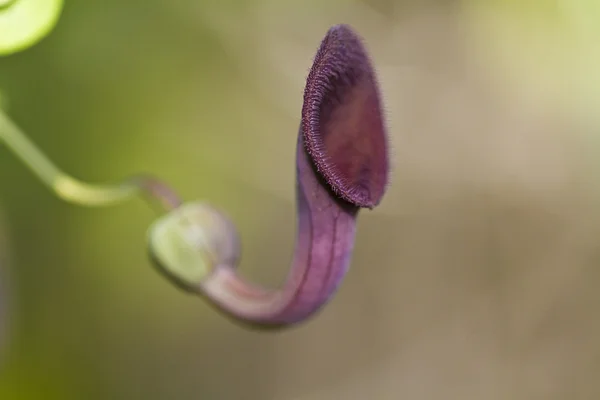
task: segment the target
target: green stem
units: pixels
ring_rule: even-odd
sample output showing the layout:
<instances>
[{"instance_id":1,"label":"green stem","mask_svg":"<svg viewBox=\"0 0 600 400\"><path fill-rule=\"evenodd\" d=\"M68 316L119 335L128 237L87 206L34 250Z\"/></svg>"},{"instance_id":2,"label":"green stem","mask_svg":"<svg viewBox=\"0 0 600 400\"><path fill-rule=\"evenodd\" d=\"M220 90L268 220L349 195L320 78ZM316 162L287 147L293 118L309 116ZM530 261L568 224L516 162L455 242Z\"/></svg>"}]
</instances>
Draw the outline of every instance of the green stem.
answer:
<instances>
[{"instance_id":1,"label":"green stem","mask_svg":"<svg viewBox=\"0 0 600 400\"><path fill-rule=\"evenodd\" d=\"M168 187L155 179L150 177L137 177L116 185L100 185L87 183L74 178L62 171L37 148L20 129L6 114L0 111L0 140L4 141L17 157L21 159L37 177L59 197L65 201L85 206L106 206L116 204L141 194L145 194L161 201L167 210L180 206L180 199Z\"/></svg>"}]
</instances>

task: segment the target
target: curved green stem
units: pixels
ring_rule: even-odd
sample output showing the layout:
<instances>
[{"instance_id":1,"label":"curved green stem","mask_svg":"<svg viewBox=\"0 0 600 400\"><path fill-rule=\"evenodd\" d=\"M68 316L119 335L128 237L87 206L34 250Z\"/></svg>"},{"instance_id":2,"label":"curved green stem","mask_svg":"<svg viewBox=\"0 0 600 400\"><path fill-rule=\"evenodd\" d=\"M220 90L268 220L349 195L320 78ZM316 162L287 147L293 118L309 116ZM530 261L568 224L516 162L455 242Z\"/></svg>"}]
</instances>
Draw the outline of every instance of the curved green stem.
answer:
<instances>
[{"instance_id":1,"label":"curved green stem","mask_svg":"<svg viewBox=\"0 0 600 400\"><path fill-rule=\"evenodd\" d=\"M4 141L8 146L29 168L36 176L60 198L69 202L85 206L106 206L116 204L141 194L146 194L158 200L168 209L177 208L180 203L179 197L170 190L166 185L151 177L137 177L115 185L99 185L86 183L70 176L61 170L39 150L6 114L0 111L0 140Z\"/></svg>"}]
</instances>

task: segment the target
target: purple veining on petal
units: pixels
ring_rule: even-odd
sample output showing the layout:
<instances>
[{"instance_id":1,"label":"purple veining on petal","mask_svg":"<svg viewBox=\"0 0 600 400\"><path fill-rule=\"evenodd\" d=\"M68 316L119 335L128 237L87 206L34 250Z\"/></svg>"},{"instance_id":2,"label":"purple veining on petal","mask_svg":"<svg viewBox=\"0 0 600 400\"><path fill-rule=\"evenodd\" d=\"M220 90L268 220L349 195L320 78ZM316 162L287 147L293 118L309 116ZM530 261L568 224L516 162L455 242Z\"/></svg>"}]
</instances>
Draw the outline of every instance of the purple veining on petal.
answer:
<instances>
[{"instance_id":1,"label":"purple veining on petal","mask_svg":"<svg viewBox=\"0 0 600 400\"><path fill-rule=\"evenodd\" d=\"M356 226L356 218L359 208L338 198L333 194L328 186L323 180L310 160L303 144L303 135L299 135L297 149L297 201L298 235L293 267L288 285L293 291L290 302L278 313L277 319L288 323L300 321L322 308L335 292L342 278L347 271L354 242ZM332 280L332 276L338 278Z\"/></svg>"},{"instance_id":2,"label":"purple veining on petal","mask_svg":"<svg viewBox=\"0 0 600 400\"><path fill-rule=\"evenodd\" d=\"M326 181L340 197L358 206L372 208L381 201L388 183L388 150L385 123L383 117L377 80L371 62L359 37L346 25L338 25L331 28L323 40L316 56L305 87L302 117L306 147L313 161Z\"/></svg>"}]
</instances>

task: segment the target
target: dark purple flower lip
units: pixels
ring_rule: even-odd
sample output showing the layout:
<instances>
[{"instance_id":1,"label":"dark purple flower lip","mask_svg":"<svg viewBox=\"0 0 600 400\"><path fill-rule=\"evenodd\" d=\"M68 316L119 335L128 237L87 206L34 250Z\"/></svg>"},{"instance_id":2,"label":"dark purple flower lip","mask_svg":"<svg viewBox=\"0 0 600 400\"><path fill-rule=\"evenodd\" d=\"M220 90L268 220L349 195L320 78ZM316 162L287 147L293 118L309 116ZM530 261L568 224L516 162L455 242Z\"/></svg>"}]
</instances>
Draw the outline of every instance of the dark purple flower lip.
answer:
<instances>
[{"instance_id":1,"label":"dark purple flower lip","mask_svg":"<svg viewBox=\"0 0 600 400\"><path fill-rule=\"evenodd\" d=\"M359 207L372 208L380 203L388 184L389 167L387 142L385 122L383 116L377 79L372 65L360 38L349 26L341 24L329 29L318 50L305 87L302 119L304 142L311 159L333 192L344 200Z\"/></svg>"}]
</instances>

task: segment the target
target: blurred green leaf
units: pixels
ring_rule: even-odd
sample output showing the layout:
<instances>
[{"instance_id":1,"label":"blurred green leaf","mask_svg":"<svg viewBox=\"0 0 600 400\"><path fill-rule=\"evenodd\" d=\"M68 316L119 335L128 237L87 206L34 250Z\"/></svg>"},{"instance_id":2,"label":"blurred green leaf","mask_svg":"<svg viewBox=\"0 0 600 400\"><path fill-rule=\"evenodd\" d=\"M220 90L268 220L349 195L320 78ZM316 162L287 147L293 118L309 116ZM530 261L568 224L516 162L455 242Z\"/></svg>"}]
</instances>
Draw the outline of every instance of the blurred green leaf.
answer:
<instances>
[{"instance_id":1,"label":"blurred green leaf","mask_svg":"<svg viewBox=\"0 0 600 400\"><path fill-rule=\"evenodd\" d=\"M63 7L63 0L0 0L0 55L6 55L21 51L37 43L50 32L56 23Z\"/></svg>"}]
</instances>

